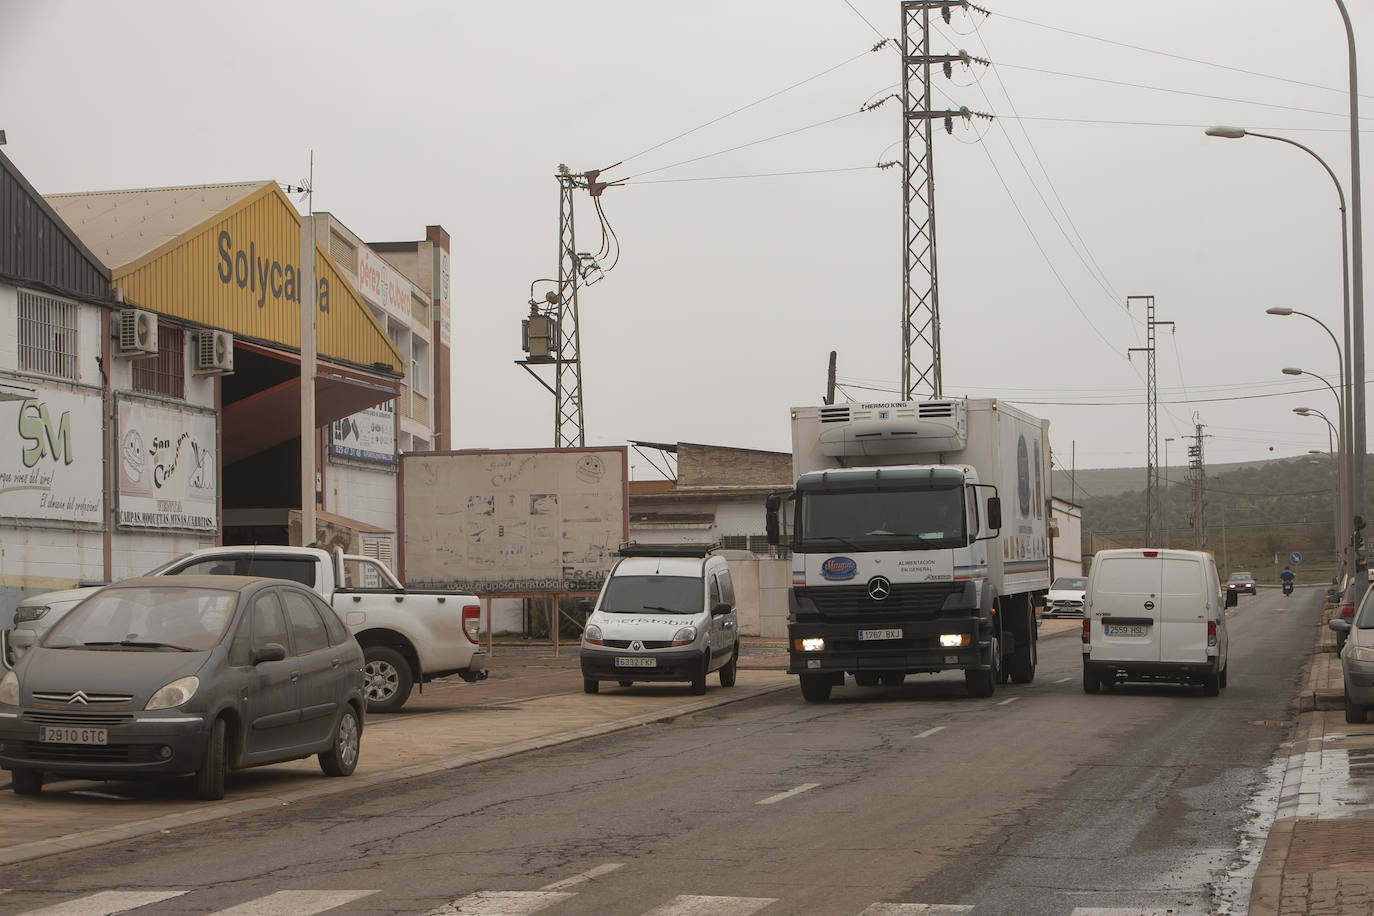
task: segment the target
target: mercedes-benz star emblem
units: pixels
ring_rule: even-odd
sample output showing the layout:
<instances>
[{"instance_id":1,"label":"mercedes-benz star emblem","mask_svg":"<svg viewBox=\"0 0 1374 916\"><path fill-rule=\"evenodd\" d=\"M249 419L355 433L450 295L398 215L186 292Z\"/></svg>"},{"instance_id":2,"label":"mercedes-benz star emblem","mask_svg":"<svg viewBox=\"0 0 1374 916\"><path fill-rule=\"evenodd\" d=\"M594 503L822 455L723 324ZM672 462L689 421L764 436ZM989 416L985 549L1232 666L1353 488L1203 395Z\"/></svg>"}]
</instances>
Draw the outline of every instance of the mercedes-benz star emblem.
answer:
<instances>
[{"instance_id":1,"label":"mercedes-benz star emblem","mask_svg":"<svg viewBox=\"0 0 1374 916\"><path fill-rule=\"evenodd\" d=\"M631 643L630 647L632 651L643 651L643 646L640 641L636 640Z\"/></svg>"},{"instance_id":2,"label":"mercedes-benz star emblem","mask_svg":"<svg viewBox=\"0 0 1374 916\"><path fill-rule=\"evenodd\" d=\"M877 576L869 580L868 585L868 593L871 598L876 601L884 600L891 593L891 583L885 576Z\"/></svg>"}]
</instances>

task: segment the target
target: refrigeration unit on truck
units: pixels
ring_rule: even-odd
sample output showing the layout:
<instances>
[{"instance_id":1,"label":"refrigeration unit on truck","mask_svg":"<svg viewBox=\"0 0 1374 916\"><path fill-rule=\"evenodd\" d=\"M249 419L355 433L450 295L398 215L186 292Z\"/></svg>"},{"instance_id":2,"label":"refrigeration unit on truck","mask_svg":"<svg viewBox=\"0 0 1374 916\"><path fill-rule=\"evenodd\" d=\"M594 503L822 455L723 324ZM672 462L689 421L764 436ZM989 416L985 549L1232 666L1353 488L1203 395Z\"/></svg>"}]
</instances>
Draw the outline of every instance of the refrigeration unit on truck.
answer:
<instances>
[{"instance_id":1,"label":"refrigeration unit on truck","mask_svg":"<svg viewBox=\"0 0 1374 916\"><path fill-rule=\"evenodd\" d=\"M792 409L793 490L768 497L767 514L770 542L790 545L793 577L788 594L789 673L799 675L802 694L807 701L823 701L850 675L864 686L900 684L907 674L962 670L970 696L990 697L999 682L1029 683L1036 669L1035 598L1048 590L1048 423L993 399L942 399L938 400L806 407ZM785 537L778 517L786 502L791 529Z\"/></svg>"}]
</instances>

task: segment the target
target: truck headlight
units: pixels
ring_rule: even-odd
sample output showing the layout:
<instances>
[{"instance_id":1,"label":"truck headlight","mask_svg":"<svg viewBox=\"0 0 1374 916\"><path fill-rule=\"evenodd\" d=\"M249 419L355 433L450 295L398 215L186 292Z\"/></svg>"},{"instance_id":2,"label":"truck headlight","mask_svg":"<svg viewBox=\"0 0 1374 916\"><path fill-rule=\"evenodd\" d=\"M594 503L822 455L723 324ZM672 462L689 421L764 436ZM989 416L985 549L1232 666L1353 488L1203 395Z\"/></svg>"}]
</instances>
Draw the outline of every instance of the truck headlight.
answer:
<instances>
[{"instance_id":1,"label":"truck headlight","mask_svg":"<svg viewBox=\"0 0 1374 916\"><path fill-rule=\"evenodd\" d=\"M584 630L583 638L586 643L590 645L604 645L603 636L600 627L594 624L588 624Z\"/></svg>"},{"instance_id":2,"label":"truck headlight","mask_svg":"<svg viewBox=\"0 0 1374 916\"><path fill-rule=\"evenodd\" d=\"M823 638L799 638L794 640L794 647L797 651L808 652L815 652L824 651L825 647L825 642Z\"/></svg>"},{"instance_id":3,"label":"truck headlight","mask_svg":"<svg viewBox=\"0 0 1374 916\"><path fill-rule=\"evenodd\" d=\"M945 648L958 647L968 647L971 643L971 638L969 634L942 634L940 637L940 645Z\"/></svg>"},{"instance_id":4,"label":"truck headlight","mask_svg":"<svg viewBox=\"0 0 1374 916\"><path fill-rule=\"evenodd\" d=\"M157 710L177 707L189 701L194 695L199 685L199 679L194 676L187 676L167 684L155 692L145 706L145 710Z\"/></svg>"},{"instance_id":5,"label":"truck headlight","mask_svg":"<svg viewBox=\"0 0 1374 916\"><path fill-rule=\"evenodd\" d=\"M15 672L10 670L0 680L0 705L19 706L19 682Z\"/></svg>"},{"instance_id":6,"label":"truck headlight","mask_svg":"<svg viewBox=\"0 0 1374 916\"><path fill-rule=\"evenodd\" d=\"M674 647L689 646L695 643L697 636L697 628L694 626L684 626L677 631L672 638L671 645Z\"/></svg>"}]
</instances>

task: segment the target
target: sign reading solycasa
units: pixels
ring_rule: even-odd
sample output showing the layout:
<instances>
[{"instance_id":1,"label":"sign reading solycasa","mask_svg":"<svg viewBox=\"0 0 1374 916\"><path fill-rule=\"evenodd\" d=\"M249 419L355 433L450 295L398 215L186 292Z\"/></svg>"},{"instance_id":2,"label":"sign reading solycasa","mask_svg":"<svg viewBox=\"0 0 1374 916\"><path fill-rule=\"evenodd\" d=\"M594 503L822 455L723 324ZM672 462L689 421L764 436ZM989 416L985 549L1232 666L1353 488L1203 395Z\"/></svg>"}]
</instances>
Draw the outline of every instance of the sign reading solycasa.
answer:
<instances>
[{"instance_id":1,"label":"sign reading solycasa","mask_svg":"<svg viewBox=\"0 0 1374 916\"><path fill-rule=\"evenodd\" d=\"M102 481L102 399L99 390L63 386L43 387L30 399L0 403L0 427L18 433L0 438L0 516L101 524L104 504Z\"/></svg>"},{"instance_id":2,"label":"sign reading solycasa","mask_svg":"<svg viewBox=\"0 0 1374 916\"><path fill-rule=\"evenodd\" d=\"M167 314L250 338L297 348L300 343L300 304L313 297L316 309L316 351L321 357L373 370L384 367L401 374L408 363L321 246L315 245L315 290L302 289L301 215L275 184L269 183L135 261L112 269L112 282L123 290L127 301Z\"/></svg>"},{"instance_id":3,"label":"sign reading solycasa","mask_svg":"<svg viewBox=\"0 0 1374 916\"><path fill-rule=\"evenodd\" d=\"M123 527L217 530L217 482L216 415L187 408L169 408L157 402L146 402L121 396L118 406L117 458L119 487L119 524Z\"/></svg>"}]
</instances>

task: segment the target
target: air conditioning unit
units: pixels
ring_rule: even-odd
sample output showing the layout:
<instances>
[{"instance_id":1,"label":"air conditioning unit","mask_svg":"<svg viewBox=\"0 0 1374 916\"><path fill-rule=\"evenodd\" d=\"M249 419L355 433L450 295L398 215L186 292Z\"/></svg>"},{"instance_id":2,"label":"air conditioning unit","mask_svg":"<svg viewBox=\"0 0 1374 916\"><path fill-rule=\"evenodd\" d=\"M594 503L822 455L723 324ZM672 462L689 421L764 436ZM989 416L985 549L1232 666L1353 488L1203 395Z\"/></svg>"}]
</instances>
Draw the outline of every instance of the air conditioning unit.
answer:
<instances>
[{"instance_id":1,"label":"air conditioning unit","mask_svg":"<svg viewBox=\"0 0 1374 916\"><path fill-rule=\"evenodd\" d=\"M227 374L233 372L233 334L219 330L202 330L199 334L197 351L196 374Z\"/></svg>"},{"instance_id":2,"label":"air conditioning unit","mask_svg":"<svg viewBox=\"0 0 1374 916\"><path fill-rule=\"evenodd\" d=\"M125 309L116 313L117 325L117 354L129 358L143 358L158 355L158 316L154 313L139 309Z\"/></svg>"}]
</instances>

